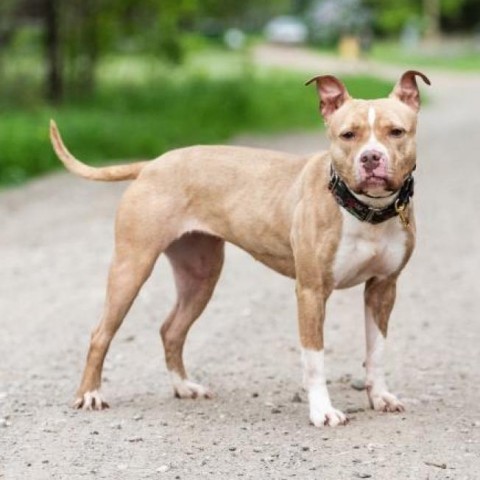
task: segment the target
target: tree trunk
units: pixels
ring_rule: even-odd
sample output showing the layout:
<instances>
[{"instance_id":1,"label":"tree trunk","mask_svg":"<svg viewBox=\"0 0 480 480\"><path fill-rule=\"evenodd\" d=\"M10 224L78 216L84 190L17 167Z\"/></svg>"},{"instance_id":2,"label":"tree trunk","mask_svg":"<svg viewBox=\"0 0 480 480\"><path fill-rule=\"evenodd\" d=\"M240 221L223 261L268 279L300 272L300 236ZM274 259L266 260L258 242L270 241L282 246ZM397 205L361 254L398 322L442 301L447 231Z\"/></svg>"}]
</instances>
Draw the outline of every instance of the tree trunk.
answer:
<instances>
[{"instance_id":1,"label":"tree trunk","mask_svg":"<svg viewBox=\"0 0 480 480\"><path fill-rule=\"evenodd\" d=\"M427 26L426 29L425 36L427 40L438 40L440 36L440 0L423 0L424 14L426 21Z\"/></svg>"},{"instance_id":2,"label":"tree trunk","mask_svg":"<svg viewBox=\"0 0 480 480\"><path fill-rule=\"evenodd\" d=\"M95 83L95 71L98 55L99 46L98 43L98 30L96 10L98 9L95 0L83 0L81 4L83 24L81 39L83 44L83 54L84 60L80 74L80 78L83 88L83 94L90 94L94 91Z\"/></svg>"},{"instance_id":3,"label":"tree trunk","mask_svg":"<svg viewBox=\"0 0 480 480\"><path fill-rule=\"evenodd\" d=\"M60 103L63 98L64 89L62 61L60 42L60 38L59 0L44 0L45 10L44 8L45 31L44 43L47 69L46 78L46 96L49 101L53 103Z\"/></svg>"}]
</instances>

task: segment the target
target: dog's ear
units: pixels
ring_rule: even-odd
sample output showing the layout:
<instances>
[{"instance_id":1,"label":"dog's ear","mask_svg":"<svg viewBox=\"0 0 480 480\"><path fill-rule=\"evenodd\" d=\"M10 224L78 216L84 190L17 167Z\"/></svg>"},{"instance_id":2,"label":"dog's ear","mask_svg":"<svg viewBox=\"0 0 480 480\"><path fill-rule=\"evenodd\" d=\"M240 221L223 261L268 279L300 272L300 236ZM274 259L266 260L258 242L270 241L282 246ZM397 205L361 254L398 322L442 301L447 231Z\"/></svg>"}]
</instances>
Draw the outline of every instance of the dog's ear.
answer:
<instances>
[{"instance_id":1,"label":"dog's ear","mask_svg":"<svg viewBox=\"0 0 480 480\"><path fill-rule=\"evenodd\" d=\"M390 97L396 98L406 104L414 110L418 111L420 107L420 96L418 86L416 80L416 76L419 76L427 85L431 85L430 80L422 73L418 71L410 70L403 74L390 95Z\"/></svg>"},{"instance_id":2,"label":"dog's ear","mask_svg":"<svg viewBox=\"0 0 480 480\"><path fill-rule=\"evenodd\" d=\"M331 75L315 76L304 84L309 85L315 81L320 101L320 110L324 118L327 122L332 114L348 100L351 98L343 83L335 77Z\"/></svg>"}]
</instances>

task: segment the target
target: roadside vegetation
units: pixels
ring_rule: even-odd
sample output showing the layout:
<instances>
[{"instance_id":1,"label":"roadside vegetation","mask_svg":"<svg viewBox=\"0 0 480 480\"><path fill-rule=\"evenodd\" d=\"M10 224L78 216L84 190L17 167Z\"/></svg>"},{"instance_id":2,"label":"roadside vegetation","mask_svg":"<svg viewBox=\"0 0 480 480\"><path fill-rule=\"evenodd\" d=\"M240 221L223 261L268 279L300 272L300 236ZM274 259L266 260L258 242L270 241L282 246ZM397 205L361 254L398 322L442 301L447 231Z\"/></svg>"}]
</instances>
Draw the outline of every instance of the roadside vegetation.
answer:
<instances>
[{"instance_id":1,"label":"roadside vegetation","mask_svg":"<svg viewBox=\"0 0 480 480\"><path fill-rule=\"evenodd\" d=\"M153 158L170 149L194 144L223 142L239 132L273 132L311 128L322 128L323 123L318 115L317 98L313 87L305 88L305 76L284 71L254 70L244 53L233 54L220 48L206 47L192 53L182 65L176 67L144 57L110 57L99 65L98 86L92 94L71 99L58 106L54 106L38 101L38 97L23 102L20 97L10 101L14 96L21 94L13 84L11 98L3 98L0 119L0 183L4 185L20 183L32 177L60 167L60 163L53 154L48 137L49 118L55 118L67 144L74 154L92 164L137 159ZM352 77L344 80L355 97L371 98L387 94L392 85L374 78ZM24 95L36 89L34 81Z\"/></svg>"},{"instance_id":2,"label":"roadside vegetation","mask_svg":"<svg viewBox=\"0 0 480 480\"><path fill-rule=\"evenodd\" d=\"M397 42L389 41L380 41L374 43L369 55L371 59L383 62L397 64L421 66L425 68L436 68L455 71L480 71L480 45L475 48L471 45L453 41L428 47L406 48Z\"/></svg>"},{"instance_id":3,"label":"roadside vegetation","mask_svg":"<svg viewBox=\"0 0 480 480\"><path fill-rule=\"evenodd\" d=\"M13 185L61 166L51 150L48 138L49 118L56 119L68 145L74 154L90 163L152 158L170 149L192 144L225 142L235 134L249 132L260 133L323 127L316 108L317 99L313 87L304 88L304 76L283 70L275 71L255 68L249 60L249 43L260 38L291 45L310 45L338 52L338 45L357 45L358 55L368 52L374 59L399 63L445 66L462 69L479 68L480 60L476 51L453 55L427 55L418 48L403 49L398 44L388 43L388 39L409 38L410 46L440 39L443 31L475 32L479 11L478 0L434 0L398 2L390 0L276 0L229 2L222 0L123 0L109 1L75 0L1 0L0 8L0 185ZM376 79L354 77L344 80L352 94L364 98L384 96L392 86Z\"/></svg>"}]
</instances>

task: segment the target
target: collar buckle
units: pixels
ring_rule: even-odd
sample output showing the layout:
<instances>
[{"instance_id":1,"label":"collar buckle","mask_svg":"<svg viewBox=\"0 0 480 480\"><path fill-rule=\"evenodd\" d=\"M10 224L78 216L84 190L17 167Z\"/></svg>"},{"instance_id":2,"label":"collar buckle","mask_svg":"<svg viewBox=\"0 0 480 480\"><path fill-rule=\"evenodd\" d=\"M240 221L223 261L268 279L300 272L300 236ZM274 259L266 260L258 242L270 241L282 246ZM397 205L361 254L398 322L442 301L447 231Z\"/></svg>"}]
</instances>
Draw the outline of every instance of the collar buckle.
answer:
<instances>
[{"instance_id":1,"label":"collar buckle","mask_svg":"<svg viewBox=\"0 0 480 480\"><path fill-rule=\"evenodd\" d=\"M376 212L375 213L375 209L371 208L370 207L367 211L366 215L364 216L363 221L366 222L371 223L371 221L373 218Z\"/></svg>"},{"instance_id":2,"label":"collar buckle","mask_svg":"<svg viewBox=\"0 0 480 480\"><path fill-rule=\"evenodd\" d=\"M331 177L328 186L329 190L334 191L338 184L340 180L340 178L333 169L333 167L332 166Z\"/></svg>"},{"instance_id":3,"label":"collar buckle","mask_svg":"<svg viewBox=\"0 0 480 480\"><path fill-rule=\"evenodd\" d=\"M409 218L408 215L406 208L407 204L400 201L400 199L397 199L394 205L395 210L399 217L402 224L405 228L409 226L410 224Z\"/></svg>"}]
</instances>

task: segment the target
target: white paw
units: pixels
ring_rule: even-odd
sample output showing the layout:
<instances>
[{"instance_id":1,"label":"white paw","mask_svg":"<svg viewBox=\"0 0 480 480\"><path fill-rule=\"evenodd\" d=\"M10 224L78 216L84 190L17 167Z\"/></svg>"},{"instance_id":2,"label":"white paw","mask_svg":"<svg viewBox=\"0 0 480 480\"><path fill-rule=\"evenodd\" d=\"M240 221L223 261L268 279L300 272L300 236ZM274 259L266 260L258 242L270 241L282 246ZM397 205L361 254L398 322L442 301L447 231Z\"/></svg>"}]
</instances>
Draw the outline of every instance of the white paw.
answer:
<instances>
[{"instance_id":1,"label":"white paw","mask_svg":"<svg viewBox=\"0 0 480 480\"><path fill-rule=\"evenodd\" d=\"M102 394L97 390L91 390L93 391L88 391L81 396L76 399L73 405L73 407L77 409L90 410L101 410L109 408L109 404L105 400Z\"/></svg>"},{"instance_id":2,"label":"white paw","mask_svg":"<svg viewBox=\"0 0 480 480\"><path fill-rule=\"evenodd\" d=\"M175 396L178 398L189 398L193 399L198 398L206 398L208 399L213 398L213 393L207 388L200 384L195 383L188 380L184 380L180 383L174 385Z\"/></svg>"},{"instance_id":3,"label":"white paw","mask_svg":"<svg viewBox=\"0 0 480 480\"><path fill-rule=\"evenodd\" d=\"M405 407L401 401L394 395L385 390L386 391L377 391L373 390L367 390L371 407L376 411L387 412L405 412Z\"/></svg>"},{"instance_id":4,"label":"white paw","mask_svg":"<svg viewBox=\"0 0 480 480\"><path fill-rule=\"evenodd\" d=\"M174 372L170 372L172 382L174 391L175 397L184 399L185 398L189 398L193 399L198 398L206 398L208 399L213 398L213 393L207 388L200 384L198 384L187 379L184 379Z\"/></svg>"},{"instance_id":5,"label":"white paw","mask_svg":"<svg viewBox=\"0 0 480 480\"><path fill-rule=\"evenodd\" d=\"M326 408L315 407L310 409L310 419L315 427L322 427L326 426L335 427L339 425L345 425L348 423L348 419L344 413L330 406Z\"/></svg>"}]
</instances>

